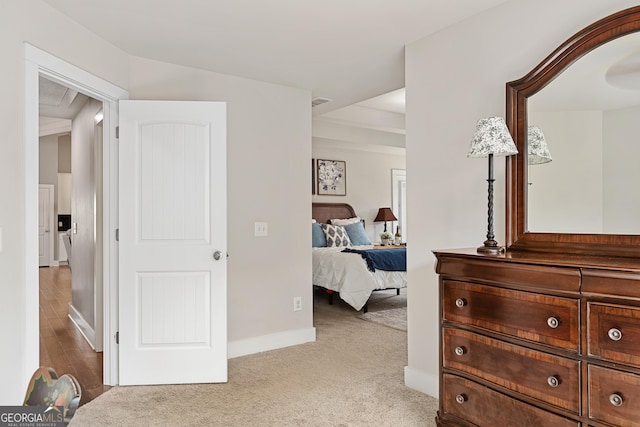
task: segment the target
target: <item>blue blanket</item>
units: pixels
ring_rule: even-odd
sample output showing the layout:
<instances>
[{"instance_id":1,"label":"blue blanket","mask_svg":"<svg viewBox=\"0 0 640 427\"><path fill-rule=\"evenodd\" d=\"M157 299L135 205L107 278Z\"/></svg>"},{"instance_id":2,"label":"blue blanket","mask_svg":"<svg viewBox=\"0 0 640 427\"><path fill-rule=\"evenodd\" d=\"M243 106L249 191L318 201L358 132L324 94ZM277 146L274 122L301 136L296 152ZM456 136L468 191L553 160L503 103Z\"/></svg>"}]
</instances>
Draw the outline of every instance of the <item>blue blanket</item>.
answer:
<instances>
[{"instance_id":1,"label":"blue blanket","mask_svg":"<svg viewBox=\"0 0 640 427\"><path fill-rule=\"evenodd\" d=\"M365 260L369 270L375 272L376 269L388 271L406 271L406 248L380 249L367 249L363 250L347 248L341 252L360 254Z\"/></svg>"}]
</instances>

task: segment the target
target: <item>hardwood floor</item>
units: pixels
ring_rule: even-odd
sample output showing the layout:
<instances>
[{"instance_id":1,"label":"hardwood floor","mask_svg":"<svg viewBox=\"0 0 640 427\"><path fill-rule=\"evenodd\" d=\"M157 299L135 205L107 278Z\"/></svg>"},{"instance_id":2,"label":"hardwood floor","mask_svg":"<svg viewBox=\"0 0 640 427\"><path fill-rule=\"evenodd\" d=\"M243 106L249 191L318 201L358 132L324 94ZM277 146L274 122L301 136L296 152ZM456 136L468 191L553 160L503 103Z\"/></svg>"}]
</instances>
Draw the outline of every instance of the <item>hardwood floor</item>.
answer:
<instances>
[{"instance_id":1,"label":"hardwood floor","mask_svg":"<svg viewBox=\"0 0 640 427\"><path fill-rule=\"evenodd\" d=\"M58 375L71 374L78 380L82 389L81 405L95 398L111 387L104 386L102 376L103 354L95 352L89 345L68 316L69 306L71 299L71 272L68 266L44 267L39 269L40 285L40 365L54 368Z\"/></svg>"}]
</instances>

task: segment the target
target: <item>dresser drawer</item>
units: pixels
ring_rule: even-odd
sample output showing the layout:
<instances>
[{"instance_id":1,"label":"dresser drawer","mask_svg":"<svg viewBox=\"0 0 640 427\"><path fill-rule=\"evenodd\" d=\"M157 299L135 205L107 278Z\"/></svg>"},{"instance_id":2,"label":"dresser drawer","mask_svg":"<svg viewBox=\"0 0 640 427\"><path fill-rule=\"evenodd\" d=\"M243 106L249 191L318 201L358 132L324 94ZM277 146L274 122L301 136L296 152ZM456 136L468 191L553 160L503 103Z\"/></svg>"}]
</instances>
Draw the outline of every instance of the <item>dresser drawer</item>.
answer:
<instances>
[{"instance_id":1,"label":"dresser drawer","mask_svg":"<svg viewBox=\"0 0 640 427\"><path fill-rule=\"evenodd\" d=\"M445 368L453 369L473 375L495 384L558 407L580 414L580 362L507 343L470 332L451 328L443 328L443 364Z\"/></svg>"},{"instance_id":2,"label":"dresser drawer","mask_svg":"<svg viewBox=\"0 0 640 427\"><path fill-rule=\"evenodd\" d=\"M606 360L640 366L640 308L589 302L588 307L588 351L590 355L599 357Z\"/></svg>"},{"instance_id":3,"label":"dresser drawer","mask_svg":"<svg viewBox=\"0 0 640 427\"><path fill-rule=\"evenodd\" d=\"M464 282L443 280L443 316L445 320L474 326L524 339L578 352L579 348L579 300L538 294Z\"/></svg>"},{"instance_id":4,"label":"dresser drawer","mask_svg":"<svg viewBox=\"0 0 640 427\"><path fill-rule=\"evenodd\" d=\"M602 421L621 427L640 426L640 376L629 373L601 367L589 364L588 370L589 404L589 415L591 419Z\"/></svg>"},{"instance_id":5,"label":"dresser drawer","mask_svg":"<svg viewBox=\"0 0 640 427\"><path fill-rule=\"evenodd\" d=\"M460 418L481 427L512 426L525 427L578 427L580 423L551 413L519 401L463 378L446 374L443 377L443 391L441 391L442 405L444 412L443 417L452 416Z\"/></svg>"}]
</instances>

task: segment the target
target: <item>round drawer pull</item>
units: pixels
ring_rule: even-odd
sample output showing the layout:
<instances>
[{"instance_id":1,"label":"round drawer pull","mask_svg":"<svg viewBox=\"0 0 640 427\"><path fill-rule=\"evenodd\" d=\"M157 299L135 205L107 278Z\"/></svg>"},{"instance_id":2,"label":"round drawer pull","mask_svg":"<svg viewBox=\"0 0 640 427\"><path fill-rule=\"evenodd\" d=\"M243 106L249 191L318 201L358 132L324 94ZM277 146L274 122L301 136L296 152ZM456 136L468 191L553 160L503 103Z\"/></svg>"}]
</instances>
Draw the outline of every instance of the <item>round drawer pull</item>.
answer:
<instances>
[{"instance_id":1,"label":"round drawer pull","mask_svg":"<svg viewBox=\"0 0 640 427\"><path fill-rule=\"evenodd\" d=\"M550 328L554 329L558 327L560 322L559 321L557 318L552 316L547 319L547 323Z\"/></svg>"},{"instance_id":2,"label":"round drawer pull","mask_svg":"<svg viewBox=\"0 0 640 427\"><path fill-rule=\"evenodd\" d=\"M466 300L465 300L461 298L457 298L455 302L456 307L461 308L465 306L466 306L467 303Z\"/></svg>"},{"instance_id":3,"label":"round drawer pull","mask_svg":"<svg viewBox=\"0 0 640 427\"><path fill-rule=\"evenodd\" d=\"M466 353L466 349L463 347L461 346L457 346L454 351L457 356L461 356L465 354Z\"/></svg>"},{"instance_id":4,"label":"round drawer pull","mask_svg":"<svg viewBox=\"0 0 640 427\"><path fill-rule=\"evenodd\" d=\"M467 396L464 394L460 394L455 397L457 404L462 404L466 402L467 400Z\"/></svg>"},{"instance_id":5,"label":"round drawer pull","mask_svg":"<svg viewBox=\"0 0 640 427\"><path fill-rule=\"evenodd\" d=\"M560 382L557 376L550 376L547 378L547 382L550 387L555 388L560 384Z\"/></svg>"},{"instance_id":6,"label":"round drawer pull","mask_svg":"<svg viewBox=\"0 0 640 427\"><path fill-rule=\"evenodd\" d=\"M609 400L612 405L617 407L622 406L623 402L624 402L623 398L620 394L614 393L609 396Z\"/></svg>"},{"instance_id":7,"label":"round drawer pull","mask_svg":"<svg viewBox=\"0 0 640 427\"><path fill-rule=\"evenodd\" d=\"M619 329L615 328L611 328L608 332L608 337L613 341L620 341L622 338L622 333Z\"/></svg>"}]
</instances>

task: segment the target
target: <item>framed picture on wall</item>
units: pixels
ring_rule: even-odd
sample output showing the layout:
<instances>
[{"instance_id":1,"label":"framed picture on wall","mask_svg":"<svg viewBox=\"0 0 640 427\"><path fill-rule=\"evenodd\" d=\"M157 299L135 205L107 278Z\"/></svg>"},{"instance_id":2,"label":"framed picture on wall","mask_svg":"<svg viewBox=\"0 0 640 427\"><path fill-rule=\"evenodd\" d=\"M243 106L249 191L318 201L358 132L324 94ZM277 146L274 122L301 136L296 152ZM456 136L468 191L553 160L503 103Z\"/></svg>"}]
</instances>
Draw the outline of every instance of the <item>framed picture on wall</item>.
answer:
<instances>
[{"instance_id":1,"label":"framed picture on wall","mask_svg":"<svg viewBox=\"0 0 640 427\"><path fill-rule=\"evenodd\" d=\"M316 165L317 189L317 195L331 195L346 196L346 161L316 159Z\"/></svg>"}]
</instances>

